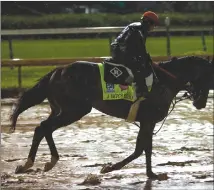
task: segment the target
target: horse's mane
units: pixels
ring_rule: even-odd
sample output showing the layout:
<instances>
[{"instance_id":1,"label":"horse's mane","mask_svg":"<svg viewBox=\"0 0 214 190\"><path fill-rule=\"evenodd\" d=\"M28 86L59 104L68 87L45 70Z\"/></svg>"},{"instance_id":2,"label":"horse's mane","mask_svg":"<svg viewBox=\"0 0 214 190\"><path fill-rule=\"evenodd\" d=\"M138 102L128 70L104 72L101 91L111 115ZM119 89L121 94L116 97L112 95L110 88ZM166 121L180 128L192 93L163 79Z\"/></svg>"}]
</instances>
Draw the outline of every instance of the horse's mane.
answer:
<instances>
[{"instance_id":1,"label":"horse's mane","mask_svg":"<svg viewBox=\"0 0 214 190\"><path fill-rule=\"evenodd\" d=\"M162 66L167 66L171 64L175 64L177 63L181 64L184 63L182 64L190 63L195 64L196 62L205 64L210 65L210 62L206 59L202 57L196 56L184 56L182 57L178 57L180 58L174 57L172 57L171 60L161 62L157 65Z\"/></svg>"}]
</instances>

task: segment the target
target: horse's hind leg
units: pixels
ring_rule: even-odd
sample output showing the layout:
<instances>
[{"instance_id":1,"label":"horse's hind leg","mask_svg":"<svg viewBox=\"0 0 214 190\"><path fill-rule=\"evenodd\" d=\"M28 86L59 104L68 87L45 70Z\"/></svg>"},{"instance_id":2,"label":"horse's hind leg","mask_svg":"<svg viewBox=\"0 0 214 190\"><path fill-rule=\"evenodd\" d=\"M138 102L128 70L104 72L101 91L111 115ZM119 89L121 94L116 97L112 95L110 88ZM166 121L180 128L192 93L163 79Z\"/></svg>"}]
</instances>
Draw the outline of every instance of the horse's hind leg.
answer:
<instances>
[{"instance_id":1,"label":"horse's hind leg","mask_svg":"<svg viewBox=\"0 0 214 190\"><path fill-rule=\"evenodd\" d=\"M82 117L90 112L92 108L92 106L86 103L81 102L76 106L69 109L66 109L62 110L60 114L50 120L43 123L43 128L48 145L50 149L51 155L51 161L46 163L44 169L44 171L48 171L52 169L55 165L59 159L59 155L56 148L53 138L52 133L57 129L63 126L65 126L81 119Z\"/></svg>"},{"instance_id":2,"label":"horse's hind leg","mask_svg":"<svg viewBox=\"0 0 214 190\"><path fill-rule=\"evenodd\" d=\"M42 139L45 137L49 146L51 153L51 162L46 163L44 170L47 171L53 168L54 166L57 162L59 158L59 157L55 144L53 140L52 133L57 129L63 126L65 126L74 122L78 120L82 117L90 112L92 108L88 103L84 102L79 102L75 101L75 103L71 104L71 108L61 109L61 111L57 116L55 109L52 109L52 112L48 119L42 122L41 122L40 126L36 127L35 130L31 147L28 157L27 162L23 165L17 166L15 173L22 173L26 171L28 169L33 166L38 148L39 145Z\"/></svg>"},{"instance_id":3,"label":"horse's hind leg","mask_svg":"<svg viewBox=\"0 0 214 190\"><path fill-rule=\"evenodd\" d=\"M43 122L42 121L39 127L38 125L35 129L33 138L31 148L29 153L28 158L26 162L23 166L21 165L17 166L15 173L22 173L26 171L28 169L33 166L35 159L38 148L39 145L41 141L44 137L45 135L42 129L42 127L41 127ZM56 113L56 112L53 108L52 110L52 111L50 115L47 120L48 120L53 117ZM50 107L54 108L52 106Z\"/></svg>"}]
</instances>

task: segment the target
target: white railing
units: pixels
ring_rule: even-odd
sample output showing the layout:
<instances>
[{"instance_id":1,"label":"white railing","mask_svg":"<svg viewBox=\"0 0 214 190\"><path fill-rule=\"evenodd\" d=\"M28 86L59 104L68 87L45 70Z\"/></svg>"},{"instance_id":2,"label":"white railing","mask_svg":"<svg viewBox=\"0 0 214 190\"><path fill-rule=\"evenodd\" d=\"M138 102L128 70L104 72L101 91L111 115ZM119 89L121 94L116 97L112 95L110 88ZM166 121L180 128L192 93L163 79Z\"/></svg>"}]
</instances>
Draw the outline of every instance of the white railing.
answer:
<instances>
[{"instance_id":1,"label":"white railing","mask_svg":"<svg viewBox=\"0 0 214 190\"><path fill-rule=\"evenodd\" d=\"M121 31L124 27L84 27L80 28L60 28L40 29L27 29L7 30L1 30L1 35L3 36L22 35L29 35L54 34L83 34L102 33L116 33ZM170 31L173 32L186 32L191 31L195 32L206 31L211 31L214 29L211 27L203 27L205 28L197 27L191 28L185 27L187 28L170 28ZM159 27L155 29L154 32L165 32L167 28L163 27Z\"/></svg>"}]
</instances>

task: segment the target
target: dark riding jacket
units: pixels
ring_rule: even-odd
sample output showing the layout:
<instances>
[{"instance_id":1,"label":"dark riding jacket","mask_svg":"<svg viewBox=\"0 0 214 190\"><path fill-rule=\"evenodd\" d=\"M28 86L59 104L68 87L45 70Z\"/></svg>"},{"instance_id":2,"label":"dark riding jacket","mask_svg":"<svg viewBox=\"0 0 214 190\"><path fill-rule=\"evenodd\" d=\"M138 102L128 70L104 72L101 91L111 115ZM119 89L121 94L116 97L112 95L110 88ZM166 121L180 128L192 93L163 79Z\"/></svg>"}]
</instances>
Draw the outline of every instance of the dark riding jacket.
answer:
<instances>
[{"instance_id":1,"label":"dark riding jacket","mask_svg":"<svg viewBox=\"0 0 214 190\"><path fill-rule=\"evenodd\" d=\"M142 70L146 70L142 68L148 67L148 56L146 49L146 39L148 35L148 33L146 27L143 23L139 22L135 22L127 26L111 44L111 52L113 60L117 63L125 65L131 69L135 71L136 70Z\"/></svg>"}]
</instances>

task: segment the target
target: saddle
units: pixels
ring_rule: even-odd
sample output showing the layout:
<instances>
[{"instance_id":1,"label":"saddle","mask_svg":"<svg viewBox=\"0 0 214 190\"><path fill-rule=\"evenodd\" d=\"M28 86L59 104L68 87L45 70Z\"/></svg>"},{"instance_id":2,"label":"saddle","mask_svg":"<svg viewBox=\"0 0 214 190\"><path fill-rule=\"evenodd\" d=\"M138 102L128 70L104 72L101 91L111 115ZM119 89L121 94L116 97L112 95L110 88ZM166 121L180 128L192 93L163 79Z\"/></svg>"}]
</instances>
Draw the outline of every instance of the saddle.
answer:
<instances>
[{"instance_id":1,"label":"saddle","mask_svg":"<svg viewBox=\"0 0 214 190\"><path fill-rule=\"evenodd\" d=\"M108 58L110 59L105 59L103 63L104 67L104 78L105 82L113 84L129 85L133 85L132 84L134 80L134 76L131 70L127 67L121 64L116 64L113 60L112 58Z\"/></svg>"},{"instance_id":2,"label":"saddle","mask_svg":"<svg viewBox=\"0 0 214 190\"><path fill-rule=\"evenodd\" d=\"M109 59L105 59L103 63L104 71L104 76L103 78L106 83L108 91L110 89L108 85L112 86L112 84L121 85L128 86L132 86L134 82L134 76L131 70L127 67L121 64L115 64L112 58ZM146 98L142 97L140 98L134 102L130 108L126 121L130 122L134 122L136 119L137 114L141 101L142 101ZM148 86L148 90L151 91L153 80L153 74L152 74L146 78L146 85ZM136 93L135 96L136 98Z\"/></svg>"}]
</instances>

